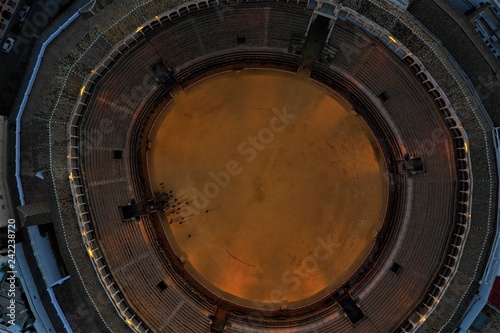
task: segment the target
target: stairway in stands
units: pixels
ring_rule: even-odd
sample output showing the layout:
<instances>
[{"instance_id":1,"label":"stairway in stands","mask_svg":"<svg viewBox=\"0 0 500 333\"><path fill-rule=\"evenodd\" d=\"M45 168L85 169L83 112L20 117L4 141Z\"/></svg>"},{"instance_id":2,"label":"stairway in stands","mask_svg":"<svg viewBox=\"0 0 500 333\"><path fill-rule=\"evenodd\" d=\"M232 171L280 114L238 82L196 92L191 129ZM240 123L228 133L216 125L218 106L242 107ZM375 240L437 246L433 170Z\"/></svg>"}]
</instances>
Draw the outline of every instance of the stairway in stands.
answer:
<instances>
[{"instance_id":1,"label":"stairway in stands","mask_svg":"<svg viewBox=\"0 0 500 333\"><path fill-rule=\"evenodd\" d=\"M330 19L326 17L318 15L311 24L306 37L305 40L301 63L300 68L312 68L312 66L319 58L325 45L330 29L329 30Z\"/></svg>"}]
</instances>

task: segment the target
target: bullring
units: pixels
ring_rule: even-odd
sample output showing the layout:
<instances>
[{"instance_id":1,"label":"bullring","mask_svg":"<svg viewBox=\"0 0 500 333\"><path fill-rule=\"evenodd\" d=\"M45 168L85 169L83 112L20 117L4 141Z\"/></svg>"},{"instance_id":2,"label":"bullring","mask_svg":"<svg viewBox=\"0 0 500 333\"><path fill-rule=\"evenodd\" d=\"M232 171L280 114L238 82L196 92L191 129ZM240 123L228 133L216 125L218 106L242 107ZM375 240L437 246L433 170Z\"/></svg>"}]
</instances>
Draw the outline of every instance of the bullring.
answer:
<instances>
[{"instance_id":1,"label":"bullring","mask_svg":"<svg viewBox=\"0 0 500 333\"><path fill-rule=\"evenodd\" d=\"M477 266L488 256L486 245L494 225L496 190L495 159L489 121L473 91L439 43L411 17L385 2L226 2L208 1L183 3L115 1L105 7L97 5L70 26L71 35L60 34L51 44L45 59L22 115L19 143L23 149L19 176L28 203L34 202L36 189L46 189L64 266L71 277L64 288L82 296L82 308L91 315L74 319L75 325L87 325L90 331L189 332L264 332L272 330L287 332L357 332L435 330L450 331L464 311L465 302L475 291L468 287L478 280ZM149 144L148 134L163 109L176 102L176 92L187 92L206 81L216 80L228 72L237 75L258 71L279 71L291 76L305 75L305 80L339 94L352 108L351 115L366 122L384 154L390 198L383 226L376 236L372 252L346 281L314 301L295 307L285 302L269 302L263 307L235 301L209 288L183 264L190 259L175 251L163 229L159 213L142 214L136 219L124 220L119 208L154 199L154 191L147 180L145 157ZM30 169L49 168L43 183L32 178ZM362 318L349 317L346 303L362 312ZM69 315L76 312L63 302L60 308ZM454 291L464 296L459 301L449 296ZM266 139L259 129L253 137ZM475 183L477 169L479 178L486 181ZM463 267L466 273L455 275ZM260 157L255 144L256 160Z\"/></svg>"}]
</instances>

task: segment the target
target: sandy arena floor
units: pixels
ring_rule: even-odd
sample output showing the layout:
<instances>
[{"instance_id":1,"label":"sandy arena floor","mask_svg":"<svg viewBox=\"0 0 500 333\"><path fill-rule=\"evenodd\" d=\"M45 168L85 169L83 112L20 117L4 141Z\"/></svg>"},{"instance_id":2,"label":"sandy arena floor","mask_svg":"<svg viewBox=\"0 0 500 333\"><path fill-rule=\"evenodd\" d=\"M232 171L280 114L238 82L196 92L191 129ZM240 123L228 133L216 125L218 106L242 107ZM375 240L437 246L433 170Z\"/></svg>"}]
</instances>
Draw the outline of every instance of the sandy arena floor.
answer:
<instances>
[{"instance_id":1,"label":"sandy arena floor","mask_svg":"<svg viewBox=\"0 0 500 333\"><path fill-rule=\"evenodd\" d=\"M178 90L169 106L160 115L150 135L152 146L148 153L148 165L152 189L156 192L172 193L175 206L162 215L167 236L178 256L184 260L187 270L217 295L248 306L266 307L265 302L292 308L314 301L337 288L357 270L373 247L376 235L382 226L388 198L388 184L383 155L372 133L360 117L354 115L349 104L331 91L301 75L273 71L248 71L221 74L198 83L184 91Z\"/></svg>"}]
</instances>

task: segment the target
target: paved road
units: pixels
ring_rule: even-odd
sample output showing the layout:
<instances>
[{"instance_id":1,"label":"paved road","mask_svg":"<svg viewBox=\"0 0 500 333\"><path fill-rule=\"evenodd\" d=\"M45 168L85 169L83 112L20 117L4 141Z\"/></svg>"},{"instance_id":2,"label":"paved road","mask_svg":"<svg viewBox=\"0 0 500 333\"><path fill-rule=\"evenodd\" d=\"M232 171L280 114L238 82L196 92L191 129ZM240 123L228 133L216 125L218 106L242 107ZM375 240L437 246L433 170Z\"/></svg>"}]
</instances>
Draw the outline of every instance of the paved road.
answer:
<instances>
[{"instance_id":1,"label":"paved road","mask_svg":"<svg viewBox=\"0 0 500 333\"><path fill-rule=\"evenodd\" d=\"M13 37L16 41L15 46L9 54L0 51L0 115L9 116L16 97L36 40L41 32L44 31L60 12L60 9L64 10L66 6L59 8L56 2L69 4L74 1L56 0L58 1L44 0L27 0L21 2L18 10L25 4L30 5L31 9L23 23L17 22L17 12L14 24L5 37ZM46 6L50 3L52 5Z\"/></svg>"},{"instance_id":2,"label":"paved road","mask_svg":"<svg viewBox=\"0 0 500 333\"><path fill-rule=\"evenodd\" d=\"M20 22L17 21L17 14L13 16L15 21L10 30L7 34L5 39L8 37L13 37L16 41L15 46L9 54L1 52L0 57L0 115L9 116L13 104L23 75L25 71L25 66L23 66L27 61L31 52L33 43L32 41L33 37L29 37L19 38L19 35L22 34L22 27L20 28ZM24 22L23 25L30 25L33 19L34 12L41 10L37 0L33 5ZM22 0L17 11L26 3Z\"/></svg>"}]
</instances>

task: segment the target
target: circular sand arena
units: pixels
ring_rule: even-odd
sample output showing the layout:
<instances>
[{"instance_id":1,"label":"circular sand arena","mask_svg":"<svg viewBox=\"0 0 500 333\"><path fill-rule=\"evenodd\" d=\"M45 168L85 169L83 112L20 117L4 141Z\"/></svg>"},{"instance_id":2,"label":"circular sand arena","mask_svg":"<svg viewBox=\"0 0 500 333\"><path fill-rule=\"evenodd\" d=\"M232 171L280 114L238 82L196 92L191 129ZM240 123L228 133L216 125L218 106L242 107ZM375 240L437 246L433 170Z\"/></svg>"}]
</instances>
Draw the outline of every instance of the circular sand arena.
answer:
<instances>
[{"instance_id":1,"label":"circular sand arena","mask_svg":"<svg viewBox=\"0 0 500 333\"><path fill-rule=\"evenodd\" d=\"M161 215L167 237L174 251L184 264L187 271L214 294L237 304L257 308L293 308L309 304L329 294L348 280L364 262L374 246L378 231L382 228L388 200L388 181L383 154L373 134L361 118L353 113L350 105L339 96L303 75L272 71L249 70L221 74L199 82L185 90L176 90L170 103L161 113L150 134L151 145L148 154L148 169L152 190L168 199L169 205Z\"/></svg>"}]
</instances>

